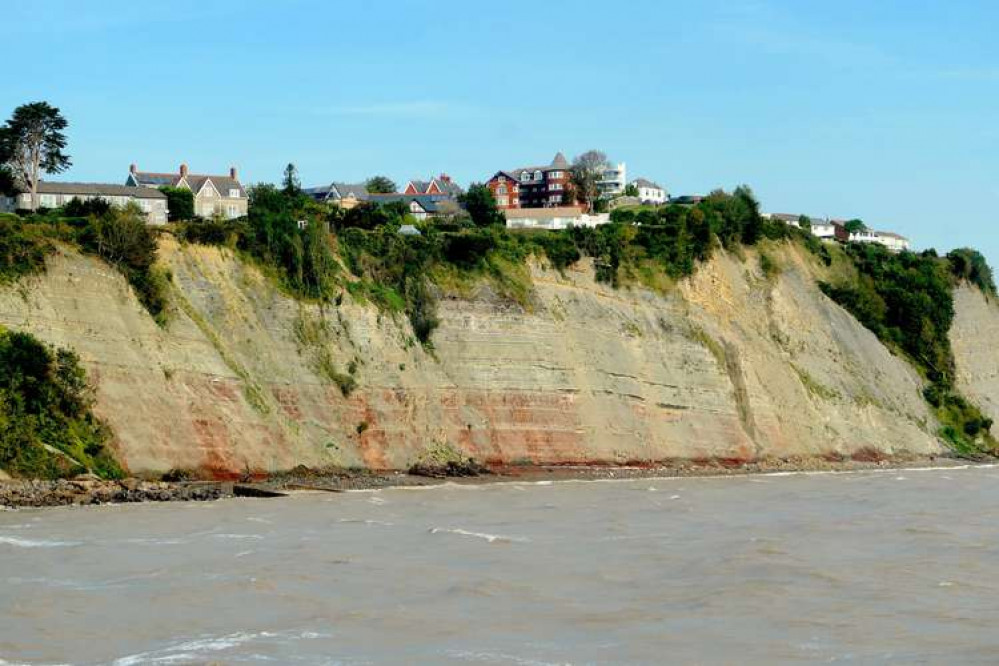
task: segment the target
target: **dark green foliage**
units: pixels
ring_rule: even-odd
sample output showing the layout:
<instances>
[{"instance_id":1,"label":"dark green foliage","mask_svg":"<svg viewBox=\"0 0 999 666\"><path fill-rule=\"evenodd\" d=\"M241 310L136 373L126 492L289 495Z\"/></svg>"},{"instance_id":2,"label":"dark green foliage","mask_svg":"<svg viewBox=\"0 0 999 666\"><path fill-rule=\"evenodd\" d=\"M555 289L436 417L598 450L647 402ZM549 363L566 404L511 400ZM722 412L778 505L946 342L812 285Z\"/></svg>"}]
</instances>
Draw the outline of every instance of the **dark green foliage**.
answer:
<instances>
[{"instance_id":1,"label":"dark green foliage","mask_svg":"<svg viewBox=\"0 0 999 666\"><path fill-rule=\"evenodd\" d=\"M956 278L965 280L975 285L987 296L995 296L997 292L993 277L993 272L983 255L973 249L962 248L951 251L947 256L951 272Z\"/></svg>"},{"instance_id":2,"label":"dark green foliage","mask_svg":"<svg viewBox=\"0 0 999 666\"><path fill-rule=\"evenodd\" d=\"M847 232L851 234L867 230L867 226L862 220L858 219L852 219L844 224L844 228Z\"/></svg>"},{"instance_id":3,"label":"dark green foliage","mask_svg":"<svg viewBox=\"0 0 999 666\"><path fill-rule=\"evenodd\" d=\"M13 173L9 167L4 164L0 164L0 196L14 197L20 192L20 188L18 187Z\"/></svg>"},{"instance_id":4,"label":"dark green foliage","mask_svg":"<svg viewBox=\"0 0 999 666\"><path fill-rule=\"evenodd\" d=\"M44 271L46 256L54 250L52 243L38 226L27 224L15 216L0 217L0 283L10 282L24 276Z\"/></svg>"},{"instance_id":5,"label":"dark green foliage","mask_svg":"<svg viewBox=\"0 0 999 666\"><path fill-rule=\"evenodd\" d=\"M385 226L393 226L397 228L404 223L408 212L405 203L397 201L380 204L364 202L348 210L336 209L332 216L333 222L336 229L356 228L370 230Z\"/></svg>"},{"instance_id":6,"label":"dark green foliage","mask_svg":"<svg viewBox=\"0 0 999 666\"><path fill-rule=\"evenodd\" d=\"M484 185L476 183L470 186L467 192L458 197L460 202L471 218L474 225L479 227L498 226L505 225L505 217L498 211L495 199L489 188Z\"/></svg>"},{"instance_id":7,"label":"dark green foliage","mask_svg":"<svg viewBox=\"0 0 999 666\"><path fill-rule=\"evenodd\" d=\"M92 414L93 395L76 355L68 350L53 350L27 333L11 332L0 329L0 467L16 476L43 478L53 478L90 471L105 478L120 478L123 474L107 446L110 436L109 428ZM61 451L65 456L53 453L47 446Z\"/></svg>"},{"instance_id":8,"label":"dark green foliage","mask_svg":"<svg viewBox=\"0 0 999 666\"><path fill-rule=\"evenodd\" d=\"M172 222L176 222L193 220L195 216L195 208L193 192L190 189L167 186L163 186L158 189L165 194L167 198L168 214L168 220Z\"/></svg>"},{"instance_id":9,"label":"dark green foliage","mask_svg":"<svg viewBox=\"0 0 999 666\"><path fill-rule=\"evenodd\" d=\"M383 176L374 176L364 183L366 190L370 193L385 194L389 194L397 192L397 187L396 183L387 177Z\"/></svg>"},{"instance_id":10,"label":"dark green foliage","mask_svg":"<svg viewBox=\"0 0 999 666\"><path fill-rule=\"evenodd\" d=\"M300 193L289 193L269 185L257 185L250 190L250 209L246 225L241 227L237 246L265 265L276 269L284 285L295 294L312 299L326 300L333 296L333 287L336 281L337 264L333 255L325 211L308 197Z\"/></svg>"},{"instance_id":11,"label":"dark green foliage","mask_svg":"<svg viewBox=\"0 0 999 666\"><path fill-rule=\"evenodd\" d=\"M0 164L6 165L14 179L28 191L34 191L42 173L60 173L71 167L71 158L63 152L68 144L65 133L68 123L59 110L45 102L34 102L17 107L9 120L0 129Z\"/></svg>"},{"instance_id":12,"label":"dark green foliage","mask_svg":"<svg viewBox=\"0 0 999 666\"><path fill-rule=\"evenodd\" d=\"M103 216L111 213L111 205L107 200L100 198L89 199L82 201L78 198L74 197L70 202L63 206L62 213L65 217L76 218L86 218L92 216Z\"/></svg>"},{"instance_id":13,"label":"dark green foliage","mask_svg":"<svg viewBox=\"0 0 999 666\"><path fill-rule=\"evenodd\" d=\"M826 294L844 307L889 346L902 352L922 371L930 383L924 393L944 427L940 434L961 454L993 450L996 444L989 434L991 422L954 390L955 366L953 353L948 335L954 316L952 291L954 278L953 263L948 259L939 259L935 252L894 254L874 244L852 244L845 249L858 270L859 278L850 284L819 284Z\"/></svg>"},{"instance_id":14,"label":"dark green foliage","mask_svg":"<svg viewBox=\"0 0 999 666\"><path fill-rule=\"evenodd\" d=\"M145 222L145 215L135 205L122 209L114 209L107 215L91 218L77 238L82 248L99 256L120 271L132 286L141 302L158 323L165 324L167 312L167 277L154 268L157 256L157 242L153 231Z\"/></svg>"},{"instance_id":15,"label":"dark green foliage","mask_svg":"<svg viewBox=\"0 0 999 666\"><path fill-rule=\"evenodd\" d=\"M237 240L245 234L247 223L243 220L230 220L214 219L179 223L177 230L177 236L185 242L196 243L205 245L228 246L235 246Z\"/></svg>"},{"instance_id":16,"label":"dark green foliage","mask_svg":"<svg viewBox=\"0 0 999 666\"><path fill-rule=\"evenodd\" d=\"M297 168L293 163L289 163L285 168L282 183L284 193L290 197L294 197L301 194L301 185Z\"/></svg>"}]
</instances>

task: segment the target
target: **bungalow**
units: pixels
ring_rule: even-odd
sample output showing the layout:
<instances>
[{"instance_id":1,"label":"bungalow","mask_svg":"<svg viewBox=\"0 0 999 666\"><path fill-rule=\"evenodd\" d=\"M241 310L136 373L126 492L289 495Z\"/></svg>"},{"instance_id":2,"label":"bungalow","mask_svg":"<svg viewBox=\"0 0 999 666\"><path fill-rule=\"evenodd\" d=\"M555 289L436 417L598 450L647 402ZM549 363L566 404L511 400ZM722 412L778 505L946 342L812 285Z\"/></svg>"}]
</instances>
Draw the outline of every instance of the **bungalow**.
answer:
<instances>
[{"instance_id":1,"label":"bungalow","mask_svg":"<svg viewBox=\"0 0 999 666\"><path fill-rule=\"evenodd\" d=\"M502 212L506 218L506 227L513 229L536 229L559 230L571 227L595 227L610 222L609 214L605 213L590 215L584 213L580 207L532 208L509 209Z\"/></svg>"},{"instance_id":2,"label":"bungalow","mask_svg":"<svg viewBox=\"0 0 999 666\"><path fill-rule=\"evenodd\" d=\"M302 191L319 202L335 204L344 209L348 210L357 206L360 202L368 200L369 194L365 184L353 184L333 182L328 186L307 188Z\"/></svg>"},{"instance_id":3,"label":"bungalow","mask_svg":"<svg viewBox=\"0 0 999 666\"><path fill-rule=\"evenodd\" d=\"M875 243L883 246L893 252L899 252L909 250L911 246L910 241L906 238L896 233L864 229L862 229L849 235L850 242L865 243Z\"/></svg>"},{"instance_id":4,"label":"bungalow","mask_svg":"<svg viewBox=\"0 0 999 666\"><path fill-rule=\"evenodd\" d=\"M157 190L140 187L110 184L62 182L49 182L41 181L37 186L39 206L43 208L60 208L75 199L82 201L101 199L116 207L123 207L131 203L136 204L145 215L148 223L154 225L166 224L168 218L167 201L166 195ZM3 198L5 208L11 211L31 208L31 193L22 193L14 197Z\"/></svg>"},{"instance_id":5,"label":"bungalow","mask_svg":"<svg viewBox=\"0 0 999 666\"><path fill-rule=\"evenodd\" d=\"M803 215L797 214L771 213L762 213L761 216L765 219L780 222L793 227L800 228L800 219Z\"/></svg>"},{"instance_id":6,"label":"bungalow","mask_svg":"<svg viewBox=\"0 0 999 666\"><path fill-rule=\"evenodd\" d=\"M667 194L664 188L653 182L643 178L637 178L629 184L637 189L639 201L644 204L659 205L665 203L668 198Z\"/></svg>"},{"instance_id":7,"label":"bungalow","mask_svg":"<svg viewBox=\"0 0 999 666\"><path fill-rule=\"evenodd\" d=\"M247 216L248 211L248 194L238 180L236 167L231 167L228 176L190 174L186 164L181 164L177 174L166 173L139 172L136 164L132 163L126 181L126 186L141 187L155 189L166 186L188 189L194 194L195 214L200 217L209 218L219 216L229 219Z\"/></svg>"}]
</instances>

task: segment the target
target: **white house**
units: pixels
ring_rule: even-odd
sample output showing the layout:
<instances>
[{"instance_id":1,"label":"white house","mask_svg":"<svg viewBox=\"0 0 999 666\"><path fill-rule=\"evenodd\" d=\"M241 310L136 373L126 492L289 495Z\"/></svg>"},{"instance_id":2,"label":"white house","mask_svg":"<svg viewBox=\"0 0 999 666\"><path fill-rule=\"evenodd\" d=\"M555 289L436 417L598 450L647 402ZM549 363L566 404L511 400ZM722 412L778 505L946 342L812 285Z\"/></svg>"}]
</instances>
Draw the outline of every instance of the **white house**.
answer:
<instances>
[{"instance_id":1,"label":"white house","mask_svg":"<svg viewBox=\"0 0 999 666\"><path fill-rule=\"evenodd\" d=\"M849 234L841 223L831 220L825 220L812 218L810 230L813 235L824 240L832 240L845 241L849 240Z\"/></svg>"},{"instance_id":2,"label":"white house","mask_svg":"<svg viewBox=\"0 0 999 666\"><path fill-rule=\"evenodd\" d=\"M627 182L627 173L626 164L622 162L615 165L608 165L597 184L599 196L609 198L623 194L626 188Z\"/></svg>"},{"instance_id":3,"label":"white house","mask_svg":"<svg viewBox=\"0 0 999 666\"><path fill-rule=\"evenodd\" d=\"M513 229L536 229L559 230L566 229L570 227L594 227L608 223L610 219L609 214L605 213L592 215L586 214L576 207L556 207L554 208L533 208L511 209L502 211L506 218L506 227Z\"/></svg>"},{"instance_id":4,"label":"white house","mask_svg":"<svg viewBox=\"0 0 999 666\"><path fill-rule=\"evenodd\" d=\"M850 234L849 239L851 242L864 243L874 243L879 244L894 252L906 251L910 249L911 245L908 239L896 233L872 230L867 229L863 229Z\"/></svg>"},{"instance_id":5,"label":"white house","mask_svg":"<svg viewBox=\"0 0 999 666\"><path fill-rule=\"evenodd\" d=\"M789 226L800 228L800 219L801 215L778 213L762 213L761 217L770 220L782 222Z\"/></svg>"},{"instance_id":6,"label":"white house","mask_svg":"<svg viewBox=\"0 0 999 666\"><path fill-rule=\"evenodd\" d=\"M639 201L644 204L658 205L666 203L668 196L666 190L657 184L644 178L638 178L629 183L637 189Z\"/></svg>"},{"instance_id":7,"label":"white house","mask_svg":"<svg viewBox=\"0 0 999 666\"><path fill-rule=\"evenodd\" d=\"M92 183L54 182L40 181L37 188L39 208L60 208L74 199L84 202L95 199L101 199L116 207L123 207L130 203L134 203L145 213L148 224L159 225L165 224L168 219L167 196L160 191L142 187ZM4 197L6 210L31 209L31 193L22 193L14 198Z\"/></svg>"}]
</instances>

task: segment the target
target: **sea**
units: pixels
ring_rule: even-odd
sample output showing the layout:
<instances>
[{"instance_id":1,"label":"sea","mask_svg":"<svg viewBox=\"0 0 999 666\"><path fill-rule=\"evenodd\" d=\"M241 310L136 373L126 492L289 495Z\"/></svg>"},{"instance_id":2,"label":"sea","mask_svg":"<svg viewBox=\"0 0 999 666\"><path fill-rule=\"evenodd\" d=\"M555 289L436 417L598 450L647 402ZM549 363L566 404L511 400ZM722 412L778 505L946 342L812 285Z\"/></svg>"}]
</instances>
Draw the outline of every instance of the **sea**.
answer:
<instances>
[{"instance_id":1,"label":"sea","mask_svg":"<svg viewBox=\"0 0 999 666\"><path fill-rule=\"evenodd\" d=\"M465 664L527 666L603 664L999 664L999 468L979 467L608 481L517 482L332 493L307 492L284 498L0 511L0 665L291 664Z\"/></svg>"}]
</instances>

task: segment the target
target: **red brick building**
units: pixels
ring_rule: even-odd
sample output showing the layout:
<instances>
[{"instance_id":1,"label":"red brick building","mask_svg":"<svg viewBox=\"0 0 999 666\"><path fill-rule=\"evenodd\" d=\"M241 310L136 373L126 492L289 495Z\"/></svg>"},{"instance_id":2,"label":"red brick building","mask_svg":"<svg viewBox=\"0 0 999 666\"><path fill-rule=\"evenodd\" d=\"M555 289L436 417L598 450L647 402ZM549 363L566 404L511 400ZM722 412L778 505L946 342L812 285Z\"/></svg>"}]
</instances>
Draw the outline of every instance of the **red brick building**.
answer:
<instances>
[{"instance_id":1,"label":"red brick building","mask_svg":"<svg viewBox=\"0 0 999 666\"><path fill-rule=\"evenodd\" d=\"M571 186L571 166L560 151L548 166L525 167L509 171L499 171L486 183L497 201L497 205L499 209L559 207L576 203L568 200Z\"/></svg>"}]
</instances>

